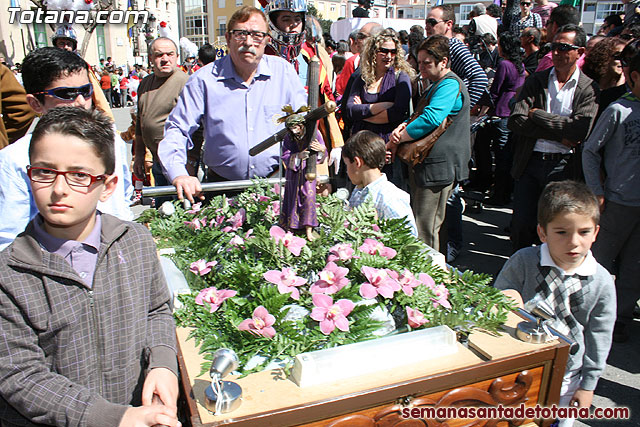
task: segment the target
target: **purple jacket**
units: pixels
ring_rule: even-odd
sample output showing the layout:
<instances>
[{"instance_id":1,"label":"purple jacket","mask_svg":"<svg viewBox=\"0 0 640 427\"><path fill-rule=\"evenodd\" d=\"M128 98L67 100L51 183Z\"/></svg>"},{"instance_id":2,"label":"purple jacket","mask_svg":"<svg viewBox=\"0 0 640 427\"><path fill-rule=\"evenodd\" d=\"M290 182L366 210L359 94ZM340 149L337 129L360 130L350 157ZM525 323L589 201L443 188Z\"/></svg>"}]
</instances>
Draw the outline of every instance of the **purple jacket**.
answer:
<instances>
[{"instance_id":1,"label":"purple jacket","mask_svg":"<svg viewBox=\"0 0 640 427\"><path fill-rule=\"evenodd\" d=\"M525 76L523 67L522 72L519 74L514 64L508 60L503 60L498 65L494 79L490 89L490 94L495 106L495 115L502 118L508 118L511 112L509 106L509 101L515 96L516 90L524 84Z\"/></svg>"}]
</instances>

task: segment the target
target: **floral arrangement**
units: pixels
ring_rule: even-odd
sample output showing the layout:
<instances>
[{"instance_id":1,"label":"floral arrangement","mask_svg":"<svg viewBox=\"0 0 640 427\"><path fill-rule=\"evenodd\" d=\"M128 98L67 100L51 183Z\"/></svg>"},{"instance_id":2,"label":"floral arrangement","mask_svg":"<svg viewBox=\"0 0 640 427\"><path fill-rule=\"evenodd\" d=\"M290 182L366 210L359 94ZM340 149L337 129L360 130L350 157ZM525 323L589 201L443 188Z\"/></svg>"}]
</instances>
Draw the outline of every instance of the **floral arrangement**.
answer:
<instances>
[{"instance_id":1,"label":"floral arrangement","mask_svg":"<svg viewBox=\"0 0 640 427\"><path fill-rule=\"evenodd\" d=\"M185 211L177 204L167 212L146 210L139 220L148 224L159 248L170 247L176 249L172 259L184 273L192 293L178 296L181 307L174 312L178 326L194 328L189 336L195 339L206 359L219 348L231 348L239 355L242 372L246 374L279 363L289 368L296 354L376 338L384 334L446 324L463 335L477 328L494 332L504 323L511 304L500 292L488 285L491 279L488 275L444 270L431 262L426 245L413 236L403 220L378 220L372 205L366 204L348 211L343 201L334 196L318 197L319 238L309 241L279 227L279 189L258 180L252 188L232 199L216 196L206 208L197 204Z\"/></svg>"}]
</instances>

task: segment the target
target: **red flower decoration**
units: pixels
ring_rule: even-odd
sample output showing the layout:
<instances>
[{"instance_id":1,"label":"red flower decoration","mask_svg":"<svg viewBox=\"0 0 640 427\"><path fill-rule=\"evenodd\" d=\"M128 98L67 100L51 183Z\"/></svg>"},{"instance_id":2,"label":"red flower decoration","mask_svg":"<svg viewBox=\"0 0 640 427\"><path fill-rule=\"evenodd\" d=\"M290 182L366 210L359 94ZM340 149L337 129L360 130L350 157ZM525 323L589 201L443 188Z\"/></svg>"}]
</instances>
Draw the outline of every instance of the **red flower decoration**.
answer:
<instances>
[{"instance_id":1,"label":"red flower decoration","mask_svg":"<svg viewBox=\"0 0 640 427\"><path fill-rule=\"evenodd\" d=\"M93 0L85 0L85 3L88 4L89 4L93 3Z\"/></svg>"},{"instance_id":2,"label":"red flower decoration","mask_svg":"<svg viewBox=\"0 0 640 427\"><path fill-rule=\"evenodd\" d=\"M159 27L165 28L167 26L167 22L163 21L161 21L159 25L161 26Z\"/></svg>"},{"instance_id":3,"label":"red flower decoration","mask_svg":"<svg viewBox=\"0 0 640 427\"><path fill-rule=\"evenodd\" d=\"M137 96L137 92L136 91L132 91L131 94L132 97L136 97Z\"/></svg>"}]
</instances>

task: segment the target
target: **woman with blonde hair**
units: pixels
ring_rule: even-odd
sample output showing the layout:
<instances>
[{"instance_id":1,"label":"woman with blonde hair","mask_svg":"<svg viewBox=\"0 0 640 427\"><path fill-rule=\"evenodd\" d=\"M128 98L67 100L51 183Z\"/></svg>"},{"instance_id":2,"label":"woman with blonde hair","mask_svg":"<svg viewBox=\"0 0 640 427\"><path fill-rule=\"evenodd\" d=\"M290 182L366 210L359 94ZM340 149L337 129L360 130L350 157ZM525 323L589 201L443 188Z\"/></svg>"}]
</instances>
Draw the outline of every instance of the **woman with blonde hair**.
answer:
<instances>
[{"instance_id":1,"label":"woman with blonde hair","mask_svg":"<svg viewBox=\"0 0 640 427\"><path fill-rule=\"evenodd\" d=\"M376 36L368 39L362 52L360 61L361 77L355 80L348 95L346 112L352 121L351 135L361 130L369 130L377 134L387 142L390 134L398 125L408 118L411 95L411 80L415 74L414 70L407 62L397 34L392 29L386 29ZM391 181L399 187L406 187L406 181L402 172L402 166L398 161L396 166L387 165L383 170Z\"/></svg>"}]
</instances>

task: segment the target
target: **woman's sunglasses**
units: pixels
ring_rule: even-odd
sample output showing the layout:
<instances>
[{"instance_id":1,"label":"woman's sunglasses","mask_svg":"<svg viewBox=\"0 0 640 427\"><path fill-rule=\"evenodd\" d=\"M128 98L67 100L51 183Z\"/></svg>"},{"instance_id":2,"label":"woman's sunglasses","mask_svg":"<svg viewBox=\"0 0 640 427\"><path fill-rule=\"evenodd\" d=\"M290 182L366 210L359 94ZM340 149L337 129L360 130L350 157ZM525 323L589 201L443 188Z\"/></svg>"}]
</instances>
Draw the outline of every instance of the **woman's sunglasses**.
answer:
<instances>
[{"instance_id":1,"label":"woman's sunglasses","mask_svg":"<svg viewBox=\"0 0 640 427\"><path fill-rule=\"evenodd\" d=\"M76 99L80 94L86 99L90 97L93 93L93 85L89 83L82 86L76 87L59 87L40 92L34 93L34 95L45 94L56 98L62 100L68 101L72 101Z\"/></svg>"},{"instance_id":2,"label":"woman's sunglasses","mask_svg":"<svg viewBox=\"0 0 640 427\"><path fill-rule=\"evenodd\" d=\"M398 50L395 48L390 48L392 49L386 48L380 48L379 47L378 52L384 55L390 54L395 55L397 55Z\"/></svg>"}]
</instances>

